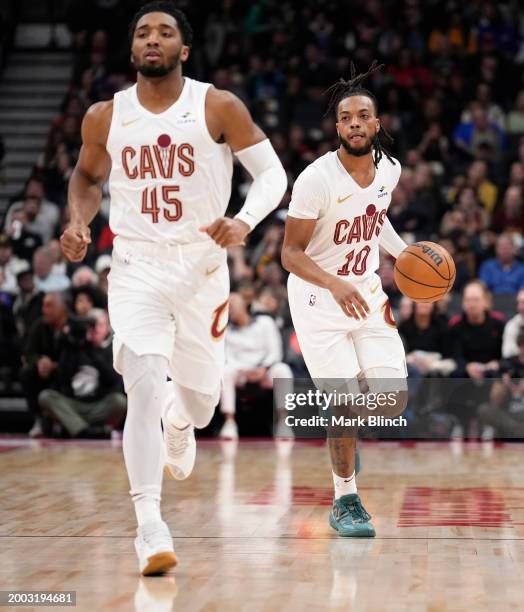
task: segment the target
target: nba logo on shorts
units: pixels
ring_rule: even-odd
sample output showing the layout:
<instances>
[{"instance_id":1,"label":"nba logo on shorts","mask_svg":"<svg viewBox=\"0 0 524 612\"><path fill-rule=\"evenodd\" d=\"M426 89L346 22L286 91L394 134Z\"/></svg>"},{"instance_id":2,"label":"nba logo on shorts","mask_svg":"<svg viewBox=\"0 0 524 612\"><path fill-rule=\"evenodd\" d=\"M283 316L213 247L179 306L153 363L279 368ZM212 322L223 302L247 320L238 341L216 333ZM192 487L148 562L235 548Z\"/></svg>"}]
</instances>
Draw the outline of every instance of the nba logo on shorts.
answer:
<instances>
[{"instance_id":1,"label":"nba logo on shorts","mask_svg":"<svg viewBox=\"0 0 524 612\"><path fill-rule=\"evenodd\" d=\"M309 304L310 306L314 306L316 302L316 295L312 294L310 295Z\"/></svg>"}]
</instances>

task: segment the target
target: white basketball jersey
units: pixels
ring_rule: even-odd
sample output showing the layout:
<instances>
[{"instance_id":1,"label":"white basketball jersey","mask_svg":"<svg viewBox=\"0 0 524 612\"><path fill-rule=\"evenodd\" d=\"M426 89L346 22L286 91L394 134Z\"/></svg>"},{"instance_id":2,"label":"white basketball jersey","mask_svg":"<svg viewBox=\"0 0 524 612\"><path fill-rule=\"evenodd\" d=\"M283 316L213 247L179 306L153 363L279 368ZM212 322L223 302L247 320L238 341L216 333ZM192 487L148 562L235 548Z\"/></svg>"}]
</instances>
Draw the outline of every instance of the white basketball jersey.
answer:
<instances>
[{"instance_id":1,"label":"white basketball jersey","mask_svg":"<svg viewBox=\"0 0 524 612\"><path fill-rule=\"evenodd\" d=\"M322 269L354 282L371 276L379 265L379 248L380 234L391 199L391 193L398 183L401 167L396 159L394 165L384 156L379 163L373 182L366 188L361 188L352 178L340 161L335 150L324 155L311 164L300 174L295 183L289 209L289 216L305 219L318 219L311 239L305 251Z\"/></svg>"},{"instance_id":2,"label":"white basketball jersey","mask_svg":"<svg viewBox=\"0 0 524 612\"><path fill-rule=\"evenodd\" d=\"M111 157L112 165L109 182L111 202L109 223L113 233L127 239L148 241L161 244L184 244L206 240L206 234L198 231L199 227L210 223L225 213L231 193L232 153L228 145L216 143L208 131L205 118L205 97L210 85L185 77L182 91L178 100L164 112L156 114L145 109L138 100L136 85L115 94L112 119L106 147Z\"/></svg>"}]
</instances>

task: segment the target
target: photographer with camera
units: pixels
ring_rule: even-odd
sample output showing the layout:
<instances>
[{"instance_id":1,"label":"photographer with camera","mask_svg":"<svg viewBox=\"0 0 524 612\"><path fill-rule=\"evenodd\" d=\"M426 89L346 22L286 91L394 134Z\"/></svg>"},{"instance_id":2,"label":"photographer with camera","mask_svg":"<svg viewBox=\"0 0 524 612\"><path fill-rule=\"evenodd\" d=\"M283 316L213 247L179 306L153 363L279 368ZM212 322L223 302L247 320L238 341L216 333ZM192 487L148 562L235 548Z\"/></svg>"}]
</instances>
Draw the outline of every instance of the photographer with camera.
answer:
<instances>
[{"instance_id":1,"label":"photographer with camera","mask_svg":"<svg viewBox=\"0 0 524 612\"><path fill-rule=\"evenodd\" d=\"M122 391L121 377L113 370L112 347L112 335L107 312L101 309L94 309L86 316L70 316L63 331L57 370L57 384L55 389L46 389L40 392L38 399L40 408L59 422L71 437L109 437L112 429L118 427L123 423L126 412L126 398Z\"/></svg>"}]
</instances>

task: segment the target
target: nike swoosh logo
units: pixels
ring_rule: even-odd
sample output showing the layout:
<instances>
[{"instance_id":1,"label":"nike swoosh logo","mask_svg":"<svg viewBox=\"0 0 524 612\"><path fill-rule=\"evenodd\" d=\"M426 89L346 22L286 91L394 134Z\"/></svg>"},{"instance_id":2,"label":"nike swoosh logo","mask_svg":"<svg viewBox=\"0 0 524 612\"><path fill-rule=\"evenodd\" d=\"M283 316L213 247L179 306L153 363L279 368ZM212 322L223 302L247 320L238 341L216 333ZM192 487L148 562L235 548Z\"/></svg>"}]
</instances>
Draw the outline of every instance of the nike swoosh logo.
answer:
<instances>
[{"instance_id":1,"label":"nike swoosh logo","mask_svg":"<svg viewBox=\"0 0 524 612\"><path fill-rule=\"evenodd\" d=\"M206 276L207 277L212 276L220 267L221 266L216 266L216 267L210 270L206 270L205 274Z\"/></svg>"},{"instance_id":2,"label":"nike swoosh logo","mask_svg":"<svg viewBox=\"0 0 524 612\"><path fill-rule=\"evenodd\" d=\"M344 197L338 196L337 202L340 203L342 203L352 196L354 194L350 194Z\"/></svg>"},{"instance_id":3,"label":"nike swoosh logo","mask_svg":"<svg viewBox=\"0 0 524 612\"><path fill-rule=\"evenodd\" d=\"M140 118L136 118L131 120L126 121L122 121L122 127L127 127L127 126L132 124L138 121L139 119Z\"/></svg>"},{"instance_id":4,"label":"nike swoosh logo","mask_svg":"<svg viewBox=\"0 0 524 612\"><path fill-rule=\"evenodd\" d=\"M379 282L375 287L371 289L370 287L370 291L373 295L375 293L378 288L379 288L381 283Z\"/></svg>"}]
</instances>

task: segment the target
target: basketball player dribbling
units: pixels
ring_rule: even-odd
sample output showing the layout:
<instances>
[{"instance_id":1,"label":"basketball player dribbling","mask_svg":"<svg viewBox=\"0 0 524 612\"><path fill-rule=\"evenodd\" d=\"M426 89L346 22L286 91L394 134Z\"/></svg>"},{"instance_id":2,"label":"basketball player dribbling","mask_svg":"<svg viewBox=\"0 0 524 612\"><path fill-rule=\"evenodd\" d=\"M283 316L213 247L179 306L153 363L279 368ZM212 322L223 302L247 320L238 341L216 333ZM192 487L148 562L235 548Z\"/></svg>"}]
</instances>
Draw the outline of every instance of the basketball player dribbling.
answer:
<instances>
[{"instance_id":1,"label":"basketball player dribbling","mask_svg":"<svg viewBox=\"0 0 524 612\"><path fill-rule=\"evenodd\" d=\"M375 62L367 73L356 76L353 66L351 80L338 82L331 89L330 110L334 110L340 145L337 151L327 153L308 166L295 181L287 220L282 256L283 265L289 271L288 294L291 314L303 356L312 379L319 388L360 394L359 378L364 377L370 392L385 391L394 394L384 416L396 416L404 410L406 401L406 369L404 348L396 328L389 303L376 273L379 263L379 244L396 259L406 245L393 228L386 215L392 192L398 182L401 170L399 162L388 154L382 145L389 137L379 124L376 98L360 83L377 68ZM344 431L327 429L335 492L329 523L340 535L348 537L374 537L375 531L357 493L355 469L356 445L356 428Z\"/></svg>"},{"instance_id":2,"label":"basketball player dribbling","mask_svg":"<svg viewBox=\"0 0 524 612\"><path fill-rule=\"evenodd\" d=\"M226 247L243 243L250 230L279 204L287 185L286 173L266 136L253 122L244 104L232 94L182 76L182 64L188 57L193 33L184 14L165 1L149 3L138 12L130 27L132 65L138 72L136 85L115 95L112 101L97 103L88 110L82 125L83 146L68 189L71 222L60 240L65 254L74 263L83 260L90 240L89 225L100 207L103 184L110 171L110 226L115 236L112 267L109 277L109 312L114 334L114 367L122 374L129 403L123 438L123 449L138 525L135 547L142 575L163 573L177 564L170 532L160 513L161 482L165 464L175 479L186 479L193 469L196 447L193 429L207 426L219 398L224 359L224 343L229 285ZM244 206L234 219L224 217L231 191L232 151L254 179Z\"/></svg>"}]
</instances>

